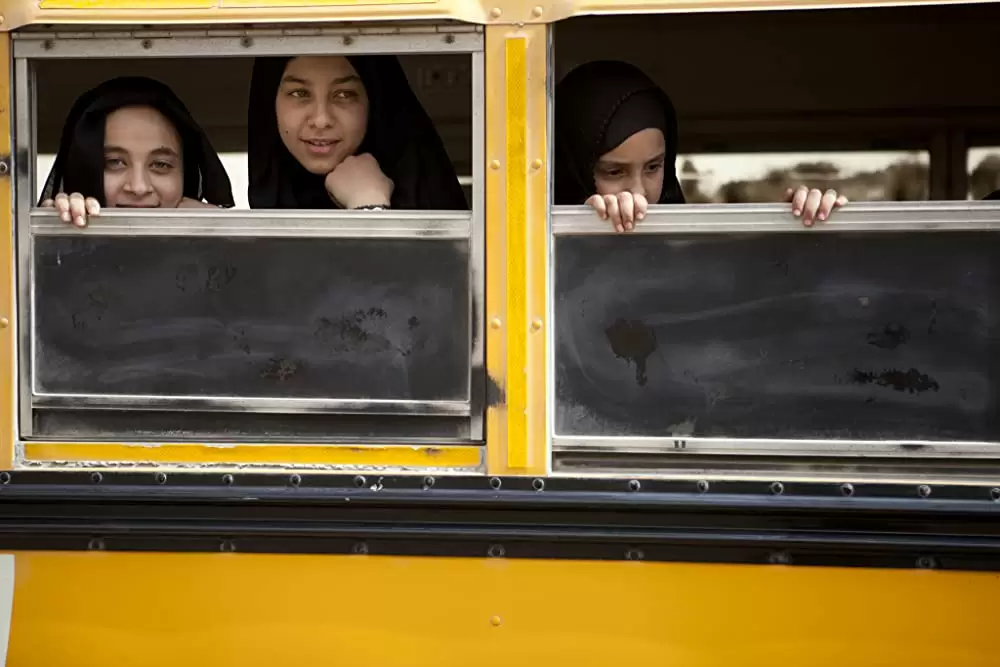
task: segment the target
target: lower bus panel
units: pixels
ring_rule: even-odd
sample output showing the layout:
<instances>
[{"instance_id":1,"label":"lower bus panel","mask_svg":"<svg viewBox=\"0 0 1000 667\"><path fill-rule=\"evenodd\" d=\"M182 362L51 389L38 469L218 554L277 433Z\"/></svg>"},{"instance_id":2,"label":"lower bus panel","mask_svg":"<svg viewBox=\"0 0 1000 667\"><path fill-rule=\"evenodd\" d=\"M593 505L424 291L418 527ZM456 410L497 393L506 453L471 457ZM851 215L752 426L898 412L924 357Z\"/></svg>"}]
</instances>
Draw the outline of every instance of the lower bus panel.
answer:
<instances>
[{"instance_id":1,"label":"lower bus panel","mask_svg":"<svg viewBox=\"0 0 1000 667\"><path fill-rule=\"evenodd\" d=\"M1000 579L993 574L884 570L658 563L308 555L16 552L4 564L13 567L13 607L6 664L10 667L206 666L347 665L366 663L389 667L537 664L587 666L634 664L701 666L830 665L935 667L990 664L1000 650L992 614L1000 594Z\"/></svg>"}]
</instances>

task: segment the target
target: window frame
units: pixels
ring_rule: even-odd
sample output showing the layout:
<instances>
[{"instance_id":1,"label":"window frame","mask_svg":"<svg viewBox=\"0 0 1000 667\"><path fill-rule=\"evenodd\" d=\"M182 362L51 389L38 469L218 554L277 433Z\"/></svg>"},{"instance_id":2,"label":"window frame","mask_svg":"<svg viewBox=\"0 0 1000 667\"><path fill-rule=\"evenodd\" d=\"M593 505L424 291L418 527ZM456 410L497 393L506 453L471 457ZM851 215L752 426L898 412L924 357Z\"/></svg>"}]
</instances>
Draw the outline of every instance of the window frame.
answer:
<instances>
[{"instance_id":1,"label":"window frame","mask_svg":"<svg viewBox=\"0 0 1000 667\"><path fill-rule=\"evenodd\" d=\"M656 470L689 464L718 470L715 465L694 459L722 461L726 456L782 457L792 465L820 457L833 457L842 464L853 465L868 457L898 458L929 463L955 457L968 461L1000 459L1000 442L955 440L883 440L751 437L747 438L676 436L598 436L560 435L556 430L555 407L556 357L556 329L554 284L558 237L590 235L613 236L617 234L607 223L596 218L587 206L556 206L550 210L552 247L549 278L554 290L548 315L552 328L547 390L553 398L549 410L549 430L554 468L568 470L574 466L561 466L561 459L611 456L602 463L584 463L583 469L631 469L637 457L660 457ZM825 223L808 229L792 216L783 204L712 204L651 206L644 221L628 234L670 237L674 235L787 234L875 233L882 232L945 233L960 231L1000 232L1000 202L933 201L925 202L866 202L850 204ZM676 457L692 457L686 463Z\"/></svg>"},{"instance_id":2,"label":"window frame","mask_svg":"<svg viewBox=\"0 0 1000 667\"><path fill-rule=\"evenodd\" d=\"M122 30L111 27L63 28L54 31L28 30L12 34L15 157L14 164L15 239L17 250L17 432L20 445L37 438L31 422L35 409L59 407L104 408L191 409L204 397L121 397L92 395L41 395L34 393L33 237L54 235L113 236L259 237L373 239L405 239L420 243L464 239L469 242L469 378L464 401L391 401L358 399L226 398L212 411L355 414L370 415L374 420L384 415L429 415L467 418L470 441L483 442L486 404L485 341L485 154L485 41L482 27L440 22L404 25L243 27ZM464 54L471 58L472 210L459 212L425 211L270 211L186 210L163 213L107 211L84 230L69 228L49 211L36 207L36 93L34 61L45 59L191 58L318 55L400 54ZM43 435L44 440L74 442L78 437ZM401 443L423 439L418 431L409 436L392 439Z\"/></svg>"}]
</instances>

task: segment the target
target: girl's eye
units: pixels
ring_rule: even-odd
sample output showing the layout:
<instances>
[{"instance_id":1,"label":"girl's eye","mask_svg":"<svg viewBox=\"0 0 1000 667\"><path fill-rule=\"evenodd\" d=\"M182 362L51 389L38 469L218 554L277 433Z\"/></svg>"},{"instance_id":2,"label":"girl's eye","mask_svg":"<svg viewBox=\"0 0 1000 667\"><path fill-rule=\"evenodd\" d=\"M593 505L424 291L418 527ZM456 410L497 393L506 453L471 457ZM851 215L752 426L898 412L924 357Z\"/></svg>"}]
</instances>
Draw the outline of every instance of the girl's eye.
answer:
<instances>
[{"instance_id":1,"label":"girl's eye","mask_svg":"<svg viewBox=\"0 0 1000 667\"><path fill-rule=\"evenodd\" d=\"M358 95L356 91L350 90L342 90L334 93L334 99L341 101L347 101L351 100L356 99Z\"/></svg>"},{"instance_id":2,"label":"girl's eye","mask_svg":"<svg viewBox=\"0 0 1000 667\"><path fill-rule=\"evenodd\" d=\"M173 164L169 162L161 161L157 161L152 164L152 166L155 170L166 171L173 169Z\"/></svg>"},{"instance_id":3,"label":"girl's eye","mask_svg":"<svg viewBox=\"0 0 1000 667\"><path fill-rule=\"evenodd\" d=\"M655 163L647 166L647 171L651 173L655 173L659 171L663 168L663 163Z\"/></svg>"},{"instance_id":4,"label":"girl's eye","mask_svg":"<svg viewBox=\"0 0 1000 667\"><path fill-rule=\"evenodd\" d=\"M120 168L124 166L124 161L119 158L106 158L104 163L106 169L113 169Z\"/></svg>"},{"instance_id":5,"label":"girl's eye","mask_svg":"<svg viewBox=\"0 0 1000 667\"><path fill-rule=\"evenodd\" d=\"M309 95L308 91L301 89L297 89L289 92L289 96L298 99L306 99Z\"/></svg>"}]
</instances>

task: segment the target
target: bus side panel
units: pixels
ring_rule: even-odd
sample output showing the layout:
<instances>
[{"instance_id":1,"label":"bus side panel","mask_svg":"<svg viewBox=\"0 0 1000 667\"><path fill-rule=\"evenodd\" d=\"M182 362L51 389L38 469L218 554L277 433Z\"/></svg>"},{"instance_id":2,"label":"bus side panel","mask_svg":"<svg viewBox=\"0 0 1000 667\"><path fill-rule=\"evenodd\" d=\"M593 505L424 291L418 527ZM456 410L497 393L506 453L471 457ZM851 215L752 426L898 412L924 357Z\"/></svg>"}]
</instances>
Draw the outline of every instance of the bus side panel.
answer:
<instances>
[{"instance_id":1,"label":"bus side panel","mask_svg":"<svg viewBox=\"0 0 1000 667\"><path fill-rule=\"evenodd\" d=\"M8 663L9 667L143 665L321 665L444 666L533 664L576 665L658 664L691 667L773 665L983 665L1000 653L1000 640L991 621L1000 586L999 575L950 572L645 563L337 556L19 552L15 562L16 582Z\"/></svg>"}]
</instances>

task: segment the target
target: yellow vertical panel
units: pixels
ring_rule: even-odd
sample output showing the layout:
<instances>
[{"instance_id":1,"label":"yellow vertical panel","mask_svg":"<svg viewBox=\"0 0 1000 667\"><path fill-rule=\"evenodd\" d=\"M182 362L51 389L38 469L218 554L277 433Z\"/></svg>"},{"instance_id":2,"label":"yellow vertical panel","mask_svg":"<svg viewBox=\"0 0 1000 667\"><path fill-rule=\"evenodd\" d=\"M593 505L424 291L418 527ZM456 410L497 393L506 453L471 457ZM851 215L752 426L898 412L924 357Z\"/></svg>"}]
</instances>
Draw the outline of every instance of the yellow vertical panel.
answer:
<instances>
[{"instance_id":1,"label":"yellow vertical panel","mask_svg":"<svg viewBox=\"0 0 1000 667\"><path fill-rule=\"evenodd\" d=\"M549 429L547 419L548 391L547 371L548 367L547 344L549 233L548 217L550 188L548 162L550 153L548 147L549 84L553 66L550 62L550 26L534 26L529 28L531 47L528 54L528 145L529 153L527 205L529 223L526 230L528 331L527 351L528 389L526 405L527 423L527 464L525 473L544 474L549 471Z\"/></svg>"},{"instance_id":2,"label":"yellow vertical panel","mask_svg":"<svg viewBox=\"0 0 1000 667\"><path fill-rule=\"evenodd\" d=\"M778 665L829 667L978 667L995 663L1000 649L994 618L1000 587L998 574L622 562L214 554L36 553L16 554L14 604L7 667L179 667L376 664L382 667L507 667L524 664L583 667L627 664L688 667L771 667Z\"/></svg>"},{"instance_id":3,"label":"yellow vertical panel","mask_svg":"<svg viewBox=\"0 0 1000 667\"><path fill-rule=\"evenodd\" d=\"M507 401L507 261L505 172L501 168L505 150L506 124L506 98L502 85L505 69L505 27L486 27L485 44L485 131L486 161L486 262L485 310L487 323L485 343L486 366L489 386L487 398L486 433L488 469L496 474L506 468L508 406Z\"/></svg>"},{"instance_id":4,"label":"yellow vertical panel","mask_svg":"<svg viewBox=\"0 0 1000 667\"><path fill-rule=\"evenodd\" d=\"M13 468L14 443L16 436L16 390L17 384L15 359L16 349L14 333L15 329L14 294L16 284L12 189L13 177L9 168L11 164L12 91L11 82L10 33L1 33L0 38L0 156L6 156L8 168L0 177L0 470Z\"/></svg>"},{"instance_id":5,"label":"yellow vertical panel","mask_svg":"<svg viewBox=\"0 0 1000 667\"><path fill-rule=\"evenodd\" d=\"M488 26L486 30L487 84L487 155L490 162L490 176L487 182L487 244L504 243L506 279L504 294L488 290L487 304L492 323L504 333L487 339L488 361L497 343L504 346L505 383L502 387L506 412L505 439L490 442L489 464L491 474L543 474L548 468L546 425L545 339L547 228L547 86L547 26ZM502 297L505 312L502 317L494 304ZM490 251L488 264L497 262L495 248Z\"/></svg>"},{"instance_id":6,"label":"yellow vertical panel","mask_svg":"<svg viewBox=\"0 0 1000 667\"><path fill-rule=\"evenodd\" d=\"M505 39L505 66L504 87L506 95L506 243L508 251L507 328L509 367L508 365L508 439L507 464L510 469L522 469L528 467L527 394L528 390L527 369L527 341L524 333L528 327L527 282L527 162L526 158L527 126L527 41L525 37L516 35Z\"/></svg>"}]
</instances>

